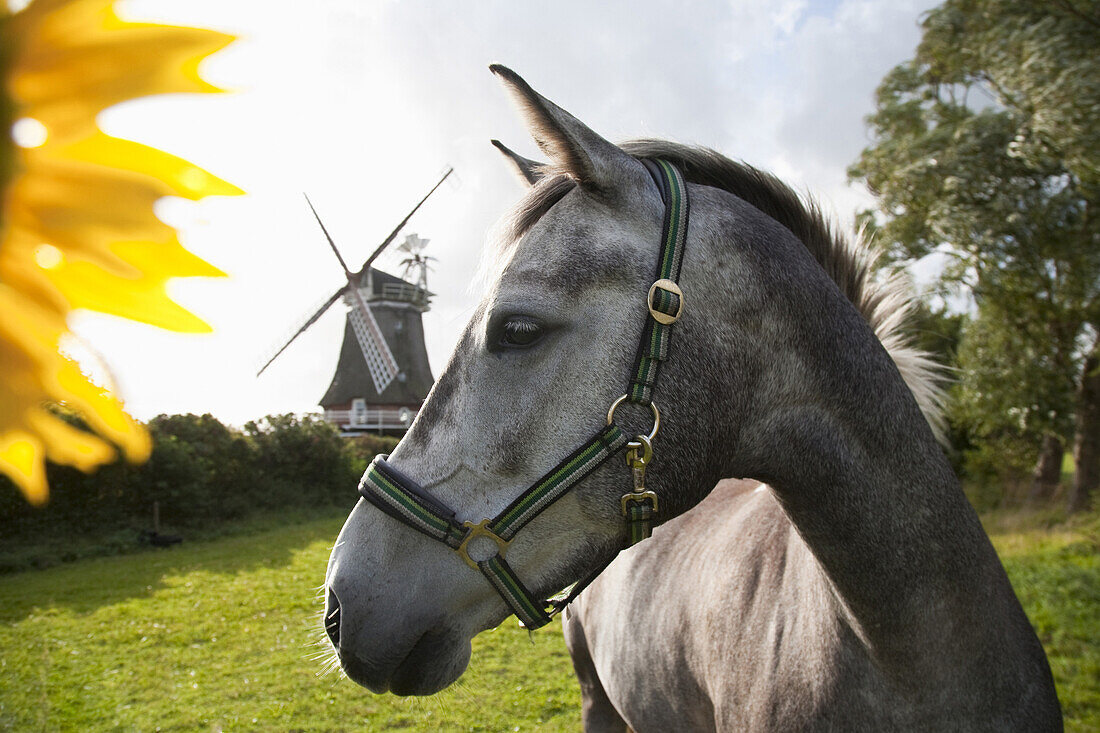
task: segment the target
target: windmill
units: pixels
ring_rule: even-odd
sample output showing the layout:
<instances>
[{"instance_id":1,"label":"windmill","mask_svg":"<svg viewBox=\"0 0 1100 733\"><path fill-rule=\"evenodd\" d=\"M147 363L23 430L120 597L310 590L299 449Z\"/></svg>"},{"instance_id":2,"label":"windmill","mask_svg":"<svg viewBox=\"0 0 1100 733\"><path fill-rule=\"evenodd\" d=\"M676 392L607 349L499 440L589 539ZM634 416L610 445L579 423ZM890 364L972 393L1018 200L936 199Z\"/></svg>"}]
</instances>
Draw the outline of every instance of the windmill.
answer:
<instances>
[{"instance_id":1,"label":"windmill","mask_svg":"<svg viewBox=\"0 0 1100 733\"><path fill-rule=\"evenodd\" d=\"M327 419L348 430L365 429L402 430L408 426L434 381L428 365L420 315L428 310L430 294L427 289L427 261L436 259L422 254L427 240L411 234L400 246L408 256L404 275L416 274L415 284L377 270L370 266L394 240L415 213L453 171L449 168L429 191L409 212L356 272L350 270L308 197L307 201L344 273L346 283L335 291L264 365L256 375L262 374L273 361L342 297L349 308L339 362L332 382L321 401Z\"/></svg>"},{"instance_id":2,"label":"windmill","mask_svg":"<svg viewBox=\"0 0 1100 733\"><path fill-rule=\"evenodd\" d=\"M404 268L402 278L408 282L411 274L416 274L416 285L426 290L427 286L427 272L430 268L428 261L436 261L437 258L422 254L430 240L422 238L415 234L409 234L402 244L397 247L397 251L408 255L400 263Z\"/></svg>"}]
</instances>

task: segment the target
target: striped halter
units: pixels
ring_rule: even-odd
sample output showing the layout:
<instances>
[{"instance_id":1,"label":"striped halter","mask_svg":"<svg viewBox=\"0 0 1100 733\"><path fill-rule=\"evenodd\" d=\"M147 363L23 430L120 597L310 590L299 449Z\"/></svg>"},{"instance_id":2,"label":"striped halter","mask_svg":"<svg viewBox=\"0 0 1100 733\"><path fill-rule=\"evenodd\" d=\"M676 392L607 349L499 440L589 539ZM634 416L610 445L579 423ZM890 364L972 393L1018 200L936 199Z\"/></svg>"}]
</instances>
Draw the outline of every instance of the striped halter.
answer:
<instances>
[{"instance_id":1,"label":"striped halter","mask_svg":"<svg viewBox=\"0 0 1100 733\"><path fill-rule=\"evenodd\" d=\"M624 449L633 476L633 489L621 497L622 514L628 525L631 545L649 537L658 508L658 496L644 487L645 470L652 457L652 441L659 428L661 414L651 398L660 363L667 357L672 326L683 311L683 293L677 285L688 223L689 205L682 173L665 160L642 160L659 187L665 206L662 240L656 280L647 292L648 314L634 365L629 390L609 407L605 427L531 486L495 517L460 523L452 510L379 455L372 461L358 487L362 496L385 513L454 550L472 568L480 571L528 630L543 626L565 607L610 563L611 559L577 582L569 593L549 600L539 600L524 586L504 558L508 548L518 531L612 456ZM627 401L649 407L655 420L649 436L639 435L631 442L613 420L617 406ZM496 552L483 560L470 557L470 542L482 536L496 545Z\"/></svg>"}]
</instances>

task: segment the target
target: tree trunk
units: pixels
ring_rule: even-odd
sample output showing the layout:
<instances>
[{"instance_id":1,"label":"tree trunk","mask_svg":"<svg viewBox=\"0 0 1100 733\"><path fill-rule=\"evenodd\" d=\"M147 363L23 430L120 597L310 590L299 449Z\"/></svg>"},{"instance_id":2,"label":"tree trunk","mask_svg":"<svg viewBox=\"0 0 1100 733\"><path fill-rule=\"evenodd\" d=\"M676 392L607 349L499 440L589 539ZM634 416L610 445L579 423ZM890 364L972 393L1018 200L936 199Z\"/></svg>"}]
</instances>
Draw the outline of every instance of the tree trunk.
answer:
<instances>
[{"instance_id":1,"label":"tree trunk","mask_svg":"<svg viewBox=\"0 0 1100 733\"><path fill-rule=\"evenodd\" d=\"M1060 437L1049 434L1044 437L1039 457L1033 473L1031 486L1027 499L1028 503L1040 503L1052 500L1060 484L1063 458L1065 451L1065 445Z\"/></svg>"},{"instance_id":2,"label":"tree trunk","mask_svg":"<svg viewBox=\"0 0 1100 733\"><path fill-rule=\"evenodd\" d=\"M1076 395L1074 452L1075 476L1069 499L1068 509L1071 513L1083 510L1089 506L1093 493L1100 481L1100 354L1094 352L1085 361Z\"/></svg>"}]
</instances>

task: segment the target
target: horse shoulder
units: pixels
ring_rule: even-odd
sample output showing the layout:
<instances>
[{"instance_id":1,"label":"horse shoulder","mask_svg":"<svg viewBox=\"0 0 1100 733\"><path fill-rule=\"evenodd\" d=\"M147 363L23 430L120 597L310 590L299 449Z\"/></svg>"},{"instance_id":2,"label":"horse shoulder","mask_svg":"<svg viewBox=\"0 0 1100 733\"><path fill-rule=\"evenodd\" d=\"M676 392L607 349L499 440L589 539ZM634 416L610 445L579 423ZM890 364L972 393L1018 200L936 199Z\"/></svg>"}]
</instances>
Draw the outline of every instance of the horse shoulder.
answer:
<instances>
[{"instance_id":1,"label":"horse shoulder","mask_svg":"<svg viewBox=\"0 0 1100 733\"><path fill-rule=\"evenodd\" d=\"M844 611L820 569L769 490L757 482L725 480L694 509L660 527L649 540L623 553L578 600L565 623L576 665L578 656L597 677L610 703L637 729L660 728L725 729L806 727L834 692L837 670L860 668L860 642L844 619ZM835 665L842 656L848 664Z\"/></svg>"}]
</instances>

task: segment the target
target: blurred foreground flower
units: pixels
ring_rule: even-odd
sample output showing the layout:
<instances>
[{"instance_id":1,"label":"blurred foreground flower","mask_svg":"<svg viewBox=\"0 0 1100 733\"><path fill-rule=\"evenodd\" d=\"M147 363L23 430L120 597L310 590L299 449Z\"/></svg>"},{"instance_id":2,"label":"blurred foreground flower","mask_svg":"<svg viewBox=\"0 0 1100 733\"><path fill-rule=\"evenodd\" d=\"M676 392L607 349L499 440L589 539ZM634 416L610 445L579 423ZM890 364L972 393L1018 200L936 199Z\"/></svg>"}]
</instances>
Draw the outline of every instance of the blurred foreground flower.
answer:
<instances>
[{"instance_id":1,"label":"blurred foreground flower","mask_svg":"<svg viewBox=\"0 0 1100 733\"><path fill-rule=\"evenodd\" d=\"M222 91L200 79L197 70L200 60L230 43L233 37L206 30L121 21L113 10L113 0L35 0L17 13L0 10L0 223L0 471L15 481L29 501L42 504L47 497L44 459L87 470L114 459L117 445L131 461L145 460L151 447L148 437L112 394L91 383L73 361L58 353L70 309L86 308L178 331L208 332L208 325L169 299L164 284L172 277L217 276L224 274L182 248L173 229L155 217L152 204L164 195L195 199L210 195L235 195L243 192L183 160L149 147L103 134L96 125L97 112L133 97L164 93ZM95 434L72 427L48 409L57 403L78 414Z\"/></svg>"}]
</instances>

